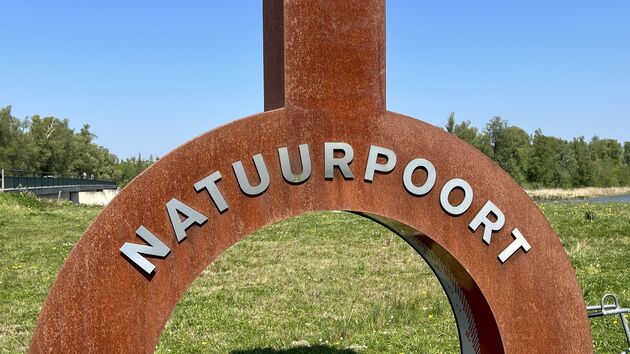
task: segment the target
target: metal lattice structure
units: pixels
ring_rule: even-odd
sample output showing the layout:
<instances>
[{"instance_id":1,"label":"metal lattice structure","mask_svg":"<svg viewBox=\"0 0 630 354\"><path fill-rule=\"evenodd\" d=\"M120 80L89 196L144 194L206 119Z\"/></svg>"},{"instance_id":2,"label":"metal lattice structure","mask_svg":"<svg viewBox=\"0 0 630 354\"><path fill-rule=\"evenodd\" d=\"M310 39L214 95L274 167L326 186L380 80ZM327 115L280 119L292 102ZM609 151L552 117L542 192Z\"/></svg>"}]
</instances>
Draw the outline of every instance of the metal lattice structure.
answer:
<instances>
[{"instance_id":1,"label":"metal lattice structure","mask_svg":"<svg viewBox=\"0 0 630 354\"><path fill-rule=\"evenodd\" d=\"M630 313L630 308L623 308L621 307L617 298L614 294L606 293L602 297L599 305L587 306L588 317L591 318L607 316L612 316L619 315L621 323L626 336L628 347L620 353L630 353L630 329L627 320L624 315Z\"/></svg>"},{"instance_id":2,"label":"metal lattice structure","mask_svg":"<svg viewBox=\"0 0 630 354\"><path fill-rule=\"evenodd\" d=\"M84 176L35 171L30 171L7 169L2 169L0 190L5 190L9 191L19 189L27 189L47 187L74 186L89 186L96 185L114 188L117 186L116 181L107 180L98 178L92 175L89 176L85 175Z\"/></svg>"}]
</instances>

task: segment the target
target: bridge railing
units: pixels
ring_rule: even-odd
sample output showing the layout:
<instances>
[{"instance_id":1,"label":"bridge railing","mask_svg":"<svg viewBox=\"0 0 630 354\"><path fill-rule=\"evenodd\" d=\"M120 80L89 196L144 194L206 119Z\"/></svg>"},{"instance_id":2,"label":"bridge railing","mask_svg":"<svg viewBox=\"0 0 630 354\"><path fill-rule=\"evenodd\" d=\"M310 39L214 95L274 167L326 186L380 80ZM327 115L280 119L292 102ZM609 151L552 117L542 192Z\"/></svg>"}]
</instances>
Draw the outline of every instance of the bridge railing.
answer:
<instances>
[{"instance_id":1,"label":"bridge railing","mask_svg":"<svg viewBox=\"0 0 630 354\"><path fill-rule=\"evenodd\" d=\"M1 181L0 190L26 188L49 187L83 185L102 185L108 187L116 188L117 185L115 181L96 178L92 175L88 176L81 176L66 174L62 174L34 171L29 171L6 169L1 169Z\"/></svg>"}]
</instances>

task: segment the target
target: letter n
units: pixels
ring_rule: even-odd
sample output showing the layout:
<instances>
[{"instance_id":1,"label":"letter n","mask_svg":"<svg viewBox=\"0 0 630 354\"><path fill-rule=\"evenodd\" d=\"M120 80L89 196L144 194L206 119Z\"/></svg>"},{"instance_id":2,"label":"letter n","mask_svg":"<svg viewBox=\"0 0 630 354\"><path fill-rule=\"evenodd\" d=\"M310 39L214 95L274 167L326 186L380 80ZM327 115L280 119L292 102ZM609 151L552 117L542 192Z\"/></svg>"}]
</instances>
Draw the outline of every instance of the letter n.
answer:
<instances>
[{"instance_id":1,"label":"letter n","mask_svg":"<svg viewBox=\"0 0 630 354\"><path fill-rule=\"evenodd\" d=\"M143 226L139 226L135 234L149 245L145 245L126 242L120 249L120 252L136 265L149 275L154 271L155 266L140 254L165 258L170 252L170 248L167 246L147 229Z\"/></svg>"}]
</instances>

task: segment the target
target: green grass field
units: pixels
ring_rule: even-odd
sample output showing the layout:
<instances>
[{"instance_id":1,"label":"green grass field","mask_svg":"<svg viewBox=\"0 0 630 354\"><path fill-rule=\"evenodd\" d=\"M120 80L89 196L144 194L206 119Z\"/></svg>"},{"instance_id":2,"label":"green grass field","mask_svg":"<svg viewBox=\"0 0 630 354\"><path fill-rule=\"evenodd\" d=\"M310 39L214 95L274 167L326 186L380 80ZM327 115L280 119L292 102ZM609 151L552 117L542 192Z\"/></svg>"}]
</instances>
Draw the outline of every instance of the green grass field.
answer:
<instances>
[{"instance_id":1,"label":"green grass field","mask_svg":"<svg viewBox=\"0 0 630 354\"><path fill-rule=\"evenodd\" d=\"M157 349L159 353L217 352L246 354L263 353L459 353L456 328L448 302L437 280L419 256L399 238L373 222L348 213L327 212L309 214L283 221L255 233L226 252L199 277L181 300L163 332ZM25 352L40 308L59 268L89 223L101 208L42 202L29 197L0 194L0 353ZM630 307L630 204L548 204L539 205L560 237L575 268L587 302L595 304L604 292L615 292L626 307ZM596 353L618 353L626 346L619 322L612 318L591 319Z\"/></svg>"}]
</instances>

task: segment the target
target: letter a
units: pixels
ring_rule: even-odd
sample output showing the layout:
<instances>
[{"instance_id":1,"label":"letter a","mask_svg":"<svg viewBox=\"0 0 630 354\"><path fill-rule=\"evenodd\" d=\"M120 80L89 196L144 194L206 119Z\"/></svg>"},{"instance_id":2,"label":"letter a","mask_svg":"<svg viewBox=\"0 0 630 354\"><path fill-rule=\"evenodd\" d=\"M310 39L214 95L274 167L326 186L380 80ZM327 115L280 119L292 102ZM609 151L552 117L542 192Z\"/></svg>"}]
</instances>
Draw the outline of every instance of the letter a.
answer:
<instances>
[{"instance_id":1,"label":"letter a","mask_svg":"<svg viewBox=\"0 0 630 354\"><path fill-rule=\"evenodd\" d=\"M173 197L166 205L170 220L178 241L179 242L186 238L186 230L194 224L201 226L207 221L207 217ZM185 219L182 221L179 214L185 215Z\"/></svg>"}]
</instances>

